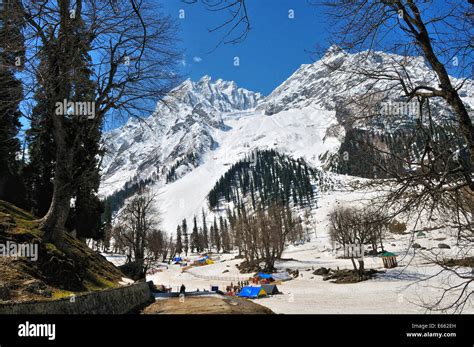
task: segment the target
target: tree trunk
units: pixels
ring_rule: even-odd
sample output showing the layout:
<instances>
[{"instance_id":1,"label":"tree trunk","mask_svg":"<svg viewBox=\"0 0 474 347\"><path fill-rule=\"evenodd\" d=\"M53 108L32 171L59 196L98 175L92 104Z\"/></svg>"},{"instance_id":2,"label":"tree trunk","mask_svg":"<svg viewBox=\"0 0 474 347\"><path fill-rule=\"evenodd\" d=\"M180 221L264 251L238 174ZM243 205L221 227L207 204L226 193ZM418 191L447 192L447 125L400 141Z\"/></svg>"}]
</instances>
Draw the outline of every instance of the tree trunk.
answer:
<instances>
[{"instance_id":1,"label":"tree trunk","mask_svg":"<svg viewBox=\"0 0 474 347\"><path fill-rule=\"evenodd\" d=\"M44 232L43 237L43 242L50 242L59 245L62 243L63 239L64 228L69 212L69 198L60 193L55 191L53 195L53 199L49 209L46 215L42 220L41 224L41 228Z\"/></svg>"},{"instance_id":2,"label":"tree trunk","mask_svg":"<svg viewBox=\"0 0 474 347\"><path fill-rule=\"evenodd\" d=\"M57 114L55 105L56 101L68 99L71 87L68 77L71 67L68 58L71 51L69 27L69 16L70 0L64 0L59 2L60 8L60 28L58 38L57 48L53 45L47 47L46 51L48 56L50 71L50 76L49 83L47 87L48 93L49 107L53 123L52 131L56 144L56 159L52 202L46 215L42 218L41 227L44 233L43 240L47 242L51 242L57 245L61 245L70 208L73 159L73 147L68 142L68 133L63 114Z\"/></svg>"},{"instance_id":3,"label":"tree trunk","mask_svg":"<svg viewBox=\"0 0 474 347\"><path fill-rule=\"evenodd\" d=\"M41 228L44 232L43 239L46 242L50 242L59 245L63 242L63 234L65 230L65 225L69 214L71 197L70 186L71 179L70 168L72 160L70 158L70 154L68 150L62 146L58 146L57 153L57 160L55 168L54 187L52 201L49 209L47 213L42 219L41 224Z\"/></svg>"},{"instance_id":4,"label":"tree trunk","mask_svg":"<svg viewBox=\"0 0 474 347\"><path fill-rule=\"evenodd\" d=\"M425 26L420 17L419 11L414 4L410 5L415 14L414 24L418 27L420 33L415 36L416 40L418 41L423 52L430 65L437 75L440 81L440 86L444 93L443 97L446 101L453 109L459 123L461 132L469 149L470 157L471 162L474 157L474 128L470 117L465 106L458 93L455 89L452 84L445 66L441 63L434 52L431 39ZM474 184L470 177L466 177L471 190L474 190Z\"/></svg>"},{"instance_id":5,"label":"tree trunk","mask_svg":"<svg viewBox=\"0 0 474 347\"><path fill-rule=\"evenodd\" d=\"M359 270L358 268L360 279L362 279L364 275L364 261L360 259L358 260L359 266Z\"/></svg>"},{"instance_id":6,"label":"tree trunk","mask_svg":"<svg viewBox=\"0 0 474 347\"><path fill-rule=\"evenodd\" d=\"M372 247L373 251L377 253L378 245L377 247L377 242L378 241L374 240L372 242Z\"/></svg>"},{"instance_id":7,"label":"tree trunk","mask_svg":"<svg viewBox=\"0 0 474 347\"><path fill-rule=\"evenodd\" d=\"M351 257L351 260L355 271L359 270L358 269L356 264L354 258Z\"/></svg>"}]
</instances>

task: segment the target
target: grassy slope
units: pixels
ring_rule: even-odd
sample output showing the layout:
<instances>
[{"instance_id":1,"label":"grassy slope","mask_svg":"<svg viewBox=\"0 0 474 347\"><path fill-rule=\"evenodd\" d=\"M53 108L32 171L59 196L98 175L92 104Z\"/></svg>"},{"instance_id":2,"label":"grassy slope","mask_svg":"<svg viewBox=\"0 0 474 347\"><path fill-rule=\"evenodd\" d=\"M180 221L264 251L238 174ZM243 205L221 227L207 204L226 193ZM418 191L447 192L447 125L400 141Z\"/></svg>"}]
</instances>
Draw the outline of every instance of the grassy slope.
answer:
<instances>
[{"instance_id":1,"label":"grassy slope","mask_svg":"<svg viewBox=\"0 0 474 347\"><path fill-rule=\"evenodd\" d=\"M0 200L0 244L4 244L8 241L18 243L30 243L39 244L39 259L35 262L25 259L19 259L0 257L0 281L8 285L12 294L12 300L44 299L45 297L27 289L28 285L38 280L46 284L47 290L52 292L52 298L68 296L72 293L77 293L116 287L120 285L119 282L123 276L117 268L103 257L90 249L87 245L66 233L64 247L60 250L52 244L41 244L41 234L38 223L32 215L9 203ZM67 280L69 276L75 276L76 269L80 275L76 283Z\"/></svg>"}]
</instances>

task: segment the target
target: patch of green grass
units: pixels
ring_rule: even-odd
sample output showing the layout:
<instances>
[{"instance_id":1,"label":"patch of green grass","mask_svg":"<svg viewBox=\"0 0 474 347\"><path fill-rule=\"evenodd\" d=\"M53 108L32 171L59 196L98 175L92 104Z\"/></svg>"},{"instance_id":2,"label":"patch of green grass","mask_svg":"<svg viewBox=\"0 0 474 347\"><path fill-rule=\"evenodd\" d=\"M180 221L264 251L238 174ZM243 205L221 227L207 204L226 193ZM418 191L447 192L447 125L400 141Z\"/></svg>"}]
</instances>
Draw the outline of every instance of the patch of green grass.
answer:
<instances>
[{"instance_id":1,"label":"patch of green grass","mask_svg":"<svg viewBox=\"0 0 474 347\"><path fill-rule=\"evenodd\" d=\"M87 289L87 290L92 291L99 290L116 288L120 286L118 283L115 283L104 278L99 277L93 278L95 279L90 278L86 281L85 282L84 284Z\"/></svg>"},{"instance_id":2,"label":"patch of green grass","mask_svg":"<svg viewBox=\"0 0 474 347\"><path fill-rule=\"evenodd\" d=\"M99 254L92 250L84 243L80 240L76 239L69 233L64 234L64 243L60 246L50 243L42 243L42 232L40 228L40 221L30 214L7 202L0 200L0 240L11 240L18 243L38 243L43 254L43 259L47 262L49 258L55 256L64 260L69 259L73 261L78 267L85 270L85 277L83 280L83 289L79 293L96 290L100 290L119 287L119 283L123 275L116 267ZM27 260L20 260L15 267L11 267L11 278L24 278L25 275L42 280L50 287L53 292L53 299L67 297L74 293L69 290L65 290L64 284L57 284L55 279L50 280L45 277L42 267L45 263L35 262L31 262Z\"/></svg>"},{"instance_id":3,"label":"patch of green grass","mask_svg":"<svg viewBox=\"0 0 474 347\"><path fill-rule=\"evenodd\" d=\"M52 299L58 299L69 298L73 295L78 294L70 291L58 289L54 289L52 292Z\"/></svg>"},{"instance_id":4,"label":"patch of green grass","mask_svg":"<svg viewBox=\"0 0 474 347\"><path fill-rule=\"evenodd\" d=\"M61 256L65 254L59 250L54 244L50 243L45 243L43 244L48 254L54 255Z\"/></svg>"},{"instance_id":5,"label":"patch of green grass","mask_svg":"<svg viewBox=\"0 0 474 347\"><path fill-rule=\"evenodd\" d=\"M34 220L35 218L29 213L19 208L12 204L2 200L0 200L0 212L1 212L14 216L14 217L29 220Z\"/></svg>"},{"instance_id":6,"label":"patch of green grass","mask_svg":"<svg viewBox=\"0 0 474 347\"><path fill-rule=\"evenodd\" d=\"M32 215L26 212L7 202L0 200L0 225L8 234L15 235L19 235L27 238L29 242L39 241L41 236L41 232L39 226L39 221L35 219Z\"/></svg>"}]
</instances>

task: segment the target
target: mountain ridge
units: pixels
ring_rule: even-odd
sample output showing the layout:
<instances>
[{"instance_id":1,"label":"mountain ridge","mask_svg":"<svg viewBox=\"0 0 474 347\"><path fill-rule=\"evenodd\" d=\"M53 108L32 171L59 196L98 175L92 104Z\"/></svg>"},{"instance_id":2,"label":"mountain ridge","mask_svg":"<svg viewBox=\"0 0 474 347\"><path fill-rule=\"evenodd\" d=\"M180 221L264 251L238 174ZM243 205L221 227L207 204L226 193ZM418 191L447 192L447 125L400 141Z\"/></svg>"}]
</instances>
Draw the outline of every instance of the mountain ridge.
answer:
<instances>
[{"instance_id":1,"label":"mountain ridge","mask_svg":"<svg viewBox=\"0 0 474 347\"><path fill-rule=\"evenodd\" d=\"M217 180L223 175L231 164L245 157L251 151L258 149L274 149L296 158L302 158L312 166L330 169L332 158L339 152L349 127L342 122L336 106L339 98L361 94L371 85L370 81L352 82L353 75L333 68L362 61L369 67L377 67L395 59L400 63L403 57L380 52L351 54L332 46L322 59L312 64L304 64L267 96L240 88L233 81L215 80L206 75L196 82L186 80L166 97L164 105L160 103L154 113L148 118L146 127L138 120L129 120L126 125L105 135L104 142L108 152L103 164L104 180L99 193L105 197L122 188L131 178L149 181L148 185L159 195L158 205L165 216L163 223L166 230L173 231L178 222L193 215L200 215L202 208L207 206L207 196ZM421 58L415 58L406 66L417 76L418 80L433 83L433 73L426 66ZM474 105L474 93L468 88L463 97L469 105ZM388 131L376 124L365 126L375 131ZM384 85L375 86L383 89Z\"/></svg>"}]
</instances>

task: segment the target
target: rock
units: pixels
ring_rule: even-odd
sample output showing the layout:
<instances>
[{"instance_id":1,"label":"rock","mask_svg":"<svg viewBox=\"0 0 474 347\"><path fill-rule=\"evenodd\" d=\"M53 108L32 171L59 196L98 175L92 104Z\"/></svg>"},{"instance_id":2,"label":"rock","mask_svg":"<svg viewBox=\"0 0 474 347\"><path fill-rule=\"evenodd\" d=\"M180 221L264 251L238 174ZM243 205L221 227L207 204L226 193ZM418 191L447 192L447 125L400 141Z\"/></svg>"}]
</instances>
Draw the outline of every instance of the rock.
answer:
<instances>
[{"instance_id":1,"label":"rock","mask_svg":"<svg viewBox=\"0 0 474 347\"><path fill-rule=\"evenodd\" d=\"M325 268L326 267L322 267L318 269L313 272L313 275L323 276L328 274L329 273L329 269Z\"/></svg>"},{"instance_id":2,"label":"rock","mask_svg":"<svg viewBox=\"0 0 474 347\"><path fill-rule=\"evenodd\" d=\"M117 267L122 271L122 272L125 276L135 281L146 278L144 273L142 263L136 261L132 261Z\"/></svg>"},{"instance_id":3,"label":"rock","mask_svg":"<svg viewBox=\"0 0 474 347\"><path fill-rule=\"evenodd\" d=\"M419 248L421 248L420 244L416 243L413 243L412 247L416 249Z\"/></svg>"},{"instance_id":4,"label":"rock","mask_svg":"<svg viewBox=\"0 0 474 347\"><path fill-rule=\"evenodd\" d=\"M152 291L155 292L159 293L163 293L167 292L167 290L166 286L161 284L159 285L154 285L153 283L153 287Z\"/></svg>"},{"instance_id":5,"label":"rock","mask_svg":"<svg viewBox=\"0 0 474 347\"><path fill-rule=\"evenodd\" d=\"M52 291L48 289L46 284L43 282L39 280L29 280L25 282L24 281L25 290L31 293L49 298L52 297Z\"/></svg>"},{"instance_id":6,"label":"rock","mask_svg":"<svg viewBox=\"0 0 474 347\"><path fill-rule=\"evenodd\" d=\"M11 298L11 294L10 290L6 284L2 282L0 282L0 300L5 300L3 301L10 300Z\"/></svg>"},{"instance_id":7,"label":"rock","mask_svg":"<svg viewBox=\"0 0 474 347\"><path fill-rule=\"evenodd\" d=\"M300 273L298 269L292 270L288 268L287 267L286 272L290 275L294 278L295 278L299 277Z\"/></svg>"},{"instance_id":8,"label":"rock","mask_svg":"<svg viewBox=\"0 0 474 347\"><path fill-rule=\"evenodd\" d=\"M394 247L397 245L394 243L392 243L391 246Z\"/></svg>"},{"instance_id":9,"label":"rock","mask_svg":"<svg viewBox=\"0 0 474 347\"><path fill-rule=\"evenodd\" d=\"M228 273L230 271L226 269L227 270L225 270L221 273Z\"/></svg>"},{"instance_id":10,"label":"rock","mask_svg":"<svg viewBox=\"0 0 474 347\"><path fill-rule=\"evenodd\" d=\"M438 246L438 248L443 249L449 249L452 248L448 245L444 243L439 243Z\"/></svg>"}]
</instances>

